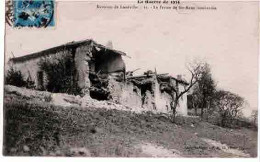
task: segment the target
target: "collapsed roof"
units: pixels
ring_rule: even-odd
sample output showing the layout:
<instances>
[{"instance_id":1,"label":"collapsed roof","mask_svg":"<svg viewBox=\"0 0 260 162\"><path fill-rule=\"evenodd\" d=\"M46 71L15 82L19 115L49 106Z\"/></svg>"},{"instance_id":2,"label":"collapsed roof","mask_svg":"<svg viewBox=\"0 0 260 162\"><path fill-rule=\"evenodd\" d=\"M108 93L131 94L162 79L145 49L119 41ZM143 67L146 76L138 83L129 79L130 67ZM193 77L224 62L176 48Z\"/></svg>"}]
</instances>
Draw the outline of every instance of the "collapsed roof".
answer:
<instances>
[{"instance_id":1,"label":"collapsed roof","mask_svg":"<svg viewBox=\"0 0 260 162\"><path fill-rule=\"evenodd\" d=\"M168 73L158 74L153 73L153 74L146 75L142 75L134 76L127 77L127 79L138 83L139 82L140 84L149 80L150 80L151 76L155 76L156 74L156 78L160 81L165 82L169 82L170 80L171 79L172 79L181 84L185 85L189 85L189 83L183 79L176 78L169 75Z\"/></svg>"}]
</instances>

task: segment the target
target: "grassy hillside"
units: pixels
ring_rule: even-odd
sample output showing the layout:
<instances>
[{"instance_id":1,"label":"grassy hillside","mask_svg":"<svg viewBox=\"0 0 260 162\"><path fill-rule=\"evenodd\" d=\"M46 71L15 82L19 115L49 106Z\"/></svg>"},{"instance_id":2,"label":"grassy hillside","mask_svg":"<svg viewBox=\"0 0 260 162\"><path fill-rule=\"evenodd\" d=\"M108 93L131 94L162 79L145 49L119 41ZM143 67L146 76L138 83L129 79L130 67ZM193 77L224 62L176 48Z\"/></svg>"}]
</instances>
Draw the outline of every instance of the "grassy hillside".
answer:
<instances>
[{"instance_id":1,"label":"grassy hillside","mask_svg":"<svg viewBox=\"0 0 260 162\"><path fill-rule=\"evenodd\" d=\"M13 94L5 94L4 121L4 155L10 156L14 155L29 156L80 156L123 157L156 157L165 156L176 157L174 156L189 157L236 157L241 156L233 150L239 150L253 157L257 157L257 132L252 130L246 129L231 130L223 128L201 121L197 118L187 117L178 117L177 124L172 124L165 115L149 113L137 113L126 111L103 109L91 107L79 108L81 107L67 107L55 106L47 102L30 100ZM226 144L225 149L221 144L219 143ZM218 144L214 143L215 140Z\"/></svg>"}]
</instances>

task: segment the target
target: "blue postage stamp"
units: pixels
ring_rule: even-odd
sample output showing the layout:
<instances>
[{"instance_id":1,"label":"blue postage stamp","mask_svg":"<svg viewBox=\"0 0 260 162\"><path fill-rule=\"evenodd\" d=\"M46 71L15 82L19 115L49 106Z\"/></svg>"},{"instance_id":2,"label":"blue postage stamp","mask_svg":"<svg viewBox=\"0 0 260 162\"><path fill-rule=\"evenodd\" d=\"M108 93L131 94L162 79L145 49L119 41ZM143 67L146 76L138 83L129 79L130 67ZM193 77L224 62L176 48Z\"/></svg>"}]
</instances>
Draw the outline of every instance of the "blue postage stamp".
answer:
<instances>
[{"instance_id":1,"label":"blue postage stamp","mask_svg":"<svg viewBox=\"0 0 260 162\"><path fill-rule=\"evenodd\" d=\"M54 14L55 8L54 0L15 0L13 1L14 9L14 21L13 23L14 27L33 27L40 28L51 27L55 25L55 18Z\"/></svg>"}]
</instances>

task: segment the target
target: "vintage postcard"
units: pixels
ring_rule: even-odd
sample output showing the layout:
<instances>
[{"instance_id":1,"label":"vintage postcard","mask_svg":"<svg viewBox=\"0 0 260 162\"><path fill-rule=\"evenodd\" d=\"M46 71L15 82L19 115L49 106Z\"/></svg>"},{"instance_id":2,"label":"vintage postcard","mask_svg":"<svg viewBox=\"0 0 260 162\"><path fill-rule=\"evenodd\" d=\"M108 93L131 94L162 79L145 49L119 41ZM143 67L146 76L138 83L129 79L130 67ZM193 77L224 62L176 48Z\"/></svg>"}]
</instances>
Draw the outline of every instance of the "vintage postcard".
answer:
<instances>
[{"instance_id":1,"label":"vintage postcard","mask_svg":"<svg viewBox=\"0 0 260 162\"><path fill-rule=\"evenodd\" d=\"M3 156L77 157L157 157L183 158L187 157L212 158L257 158L258 152L258 99L259 3L255 1L206 1L160 0L102 1L80 0L6 0L5 21L5 51L3 125Z\"/></svg>"}]
</instances>

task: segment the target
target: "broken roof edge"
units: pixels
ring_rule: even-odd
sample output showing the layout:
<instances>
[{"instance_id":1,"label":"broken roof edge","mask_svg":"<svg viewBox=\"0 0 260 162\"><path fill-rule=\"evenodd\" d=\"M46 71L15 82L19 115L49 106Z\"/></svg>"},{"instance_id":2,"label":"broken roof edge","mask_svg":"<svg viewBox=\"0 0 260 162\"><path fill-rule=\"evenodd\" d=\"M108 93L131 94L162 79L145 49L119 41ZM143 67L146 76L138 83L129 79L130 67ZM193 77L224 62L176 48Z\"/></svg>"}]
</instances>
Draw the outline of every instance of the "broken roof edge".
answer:
<instances>
[{"instance_id":1,"label":"broken roof edge","mask_svg":"<svg viewBox=\"0 0 260 162\"><path fill-rule=\"evenodd\" d=\"M167 77L173 79L179 83L183 84L184 85L189 85L189 83L187 81L178 79L172 76L168 75L168 73L163 73L161 74L157 74L157 77ZM144 75L140 75L138 76L131 76L125 79L131 80L132 79L146 79L150 76ZM156 74L151 74L154 75Z\"/></svg>"},{"instance_id":2,"label":"broken roof edge","mask_svg":"<svg viewBox=\"0 0 260 162\"><path fill-rule=\"evenodd\" d=\"M96 43L94 40L90 39L85 39L87 40L78 41L74 42L76 41L68 42L68 43L57 46L50 48L37 52L36 52L26 55L18 57L10 58L9 61L20 62L36 58L42 56L53 54L55 54L55 51L57 51L63 49L72 47L76 47L77 48L79 46L90 43L93 43L93 46L95 46L102 49L109 50L120 55L121 55L131 58L124 53L124 52L112 49L100 44ZM50 53L50 52L54 52L54 53Z\"/></svg>"},{"instance_id":3,"label":"broken roof edge","mask_svg":"<svg viewBox=\"0 0 260 162\"><path fill-rule=\"evenodd\" d=\"M112 49L101 44L96 43L94 40L90 40L93 42L94 46L99 47L97 48L101 48L112 51L115 53L125 56L131 58L130 56L126 55L127 54L123 52L118 50Z\"/></svg>"},{"instance_id":4,"label":"broken roof edge","mask_svg":"<svg viewBox=\"0 0 260 162\"><path fill-rule=\"evenodd\" d=\"M178 79L174 77L171 76L172 79L176 80L176 81L185 85L189 85L189 83L187 81Z\"/></svg>"},{"instance_id":5,"label":"broken roof edge","mask_svg":"<svg viewBox=\"0 0 260 162\"><path fill-rule=\"evenodd\" d=\"M185 80L176 78L170 75L164 76L166 75L162 76L158 76L161 77L167 77L165 78L169 77L167 78L172 79L179 83L186 85L188 85L190 84L186 81Z\"/></svg>"}]
</instances>

